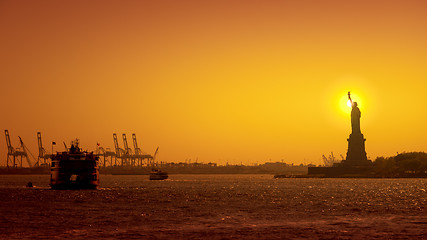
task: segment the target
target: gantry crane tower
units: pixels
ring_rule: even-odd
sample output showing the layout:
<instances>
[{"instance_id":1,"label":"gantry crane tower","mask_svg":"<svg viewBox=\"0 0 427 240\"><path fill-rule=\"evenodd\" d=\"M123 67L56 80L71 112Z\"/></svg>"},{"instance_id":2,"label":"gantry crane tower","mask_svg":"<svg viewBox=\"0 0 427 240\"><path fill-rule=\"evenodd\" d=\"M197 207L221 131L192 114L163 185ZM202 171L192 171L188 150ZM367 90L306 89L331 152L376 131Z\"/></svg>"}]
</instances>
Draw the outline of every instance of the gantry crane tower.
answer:
<instances>
[{"instance_id":1,"label":"gantry crane tower","mask_svg":"<svg viewBox=\"0 0 427 240\"><path fill-rule=\"evenodd\" d=\"M137 163L138 166L142 166L145 164L148 166L153 158L151 155L143 153L141 149L138 147L136 135L137 134L133 133L132 136L134 148L134 158L136 159ZM146 160L145 162L144 164L144 160Z\"/></svg>"},{"instance_id":2,"label":"gantry crane tower","mask_svg":"<svg viewBox=\"0 0 427 240\"><path fill-rule=\"evenodd\" d=\"M122 159L121 160L121 166L124 166L125 164L126 159L125 156L125 151L121 148L120 148L118 143L117 134L115 133L113 133L113 138L116 154L115 152L116 158Z\"/></svg>"},{"instance_id":3,"label":"gantry crane tower","mask_svg":"<svg viewBox=\"0 0 427 240\"><path fill-rule=\"evenodd\" d=\"M37 138L38 142L39 154L37 160L36 165L39 165L41 161L39 160L43 159L43 163L40 164L43 166L44 166L48 165L47 160L48 159L50 159L52 155L47 153L44 147L43 146L42 141L41 132L37 132ZM52 153L53 155L53 152Z\"/></svg>"},{"instance_id":4,"label":"gantry crane tower","mask_svg":"<svg viewBox=\"0 0 427 240\"><path fill-rule=\"evenodd\" d=\"M19 136L21 148L14 149L12 145L10 140L10 136L8 130L5 130L6 143L8 148L7 159L7 167L23 167L22 160L24 158L25 158L27 162L29 167L32 167L30 160L26 151L26 148L21 138ZM16 161L18 156L19 158L18 162Z\"/></svg>"},{"instance_id":5,"label":"gantry crane tower","mask_svg":"<svg viewBox=\"0 0 427 240\"><path fill-rule=\"evenodd\" d=\"M139 148L137 143L136 134L134 133L132 133L133 144L134 148L134 155L136 162L138 166L142 166L142 157L141 159L142 152L140 148Z\"/></svg>"},{"instance_id":6,"label":"gantry crane tower","mask_svg":"<svg viewBox=\"0 0 427 240\"><path fill-rule=\"evenodd\" d=\"M132 150L128 145L126 134L122 134L124 147L124 154L127 165L134 166L135 166L135 160L133 156Z\"/></svg>"}]
</instances>

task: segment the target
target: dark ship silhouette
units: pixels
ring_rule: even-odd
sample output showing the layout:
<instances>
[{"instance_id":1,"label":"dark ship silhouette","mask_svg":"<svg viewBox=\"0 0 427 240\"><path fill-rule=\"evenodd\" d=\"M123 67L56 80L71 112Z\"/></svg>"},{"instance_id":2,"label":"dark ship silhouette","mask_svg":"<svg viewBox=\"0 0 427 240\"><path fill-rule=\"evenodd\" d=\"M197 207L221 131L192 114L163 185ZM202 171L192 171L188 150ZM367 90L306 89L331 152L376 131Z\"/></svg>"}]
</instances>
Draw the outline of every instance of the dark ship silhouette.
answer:
<instances>
[{"instance_id":1,"label":"dark ship silhouette","mask_svg":"<svg viewBox=\"0 0 427 240\"><path fill-rule=\"evenodd\" d=\"M71 147L66 151L54 154L52 156L50 185L52 189L96 189L99 184L99 170L98 161L99 157L92 152L82 151L79 147L79 142L77 138L76 140L72 142Z\"/></svg>"},{"instance_id":2,"label":"dark ship silhouette","mask_svg":"<svg viewBox=\"0 0 427 240\"><path fill-rule=\"evenodd\" d=\"M152 170L149 175L149 179L152 180L164 180L168 178L168 173L163 171L159 169L152 169Z\"/></svg>"}]
</instances>

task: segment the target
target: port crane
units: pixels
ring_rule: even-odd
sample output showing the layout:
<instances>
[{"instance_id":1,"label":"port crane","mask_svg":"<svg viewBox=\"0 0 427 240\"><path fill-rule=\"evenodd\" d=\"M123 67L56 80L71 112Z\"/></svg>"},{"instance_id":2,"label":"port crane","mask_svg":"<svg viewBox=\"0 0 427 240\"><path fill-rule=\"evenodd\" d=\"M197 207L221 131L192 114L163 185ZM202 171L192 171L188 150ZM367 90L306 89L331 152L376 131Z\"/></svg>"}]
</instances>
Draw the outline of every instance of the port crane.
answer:
<instances>
[{"instance_id":1,"label":"port crane","mask_svg":"<svg viewBox=\"0 0 427 240\"><path fill-rule=\"evenodd\" d=\"M140 167L153 165L156 157L142 151L138 144L136 134L132 132L133 150L129 145L127 139L126 134L122 134L123 140L124 148L120 148L118 141L117 134L113 132L113 138L115 151L108 148L104 148L97 144L97 154L104 157L103 166L135 166ZM29 167L42 166L48 166L49 164L48 159L52 158L52 154L48 154L43 145L42 135L41 132L37 132L38 150L37 160L24 143L20 137L19 138L20 148L14 148L11 143L9 131L5 130L6 143L8 148L7 157L7 167L23 167L23 161L24 157ZM66 143L63 142L66 151L68 149ZM34 161L30 161L30 156ZM155 155L156 155L158 150L157 148Z\"/></svg>"},{"instance_id":2,"label":"port crane","mask_svg":"<svg viewBox=\"0 0 427 240\"><path fill-rule=\"evenodd\" d=\"M143 152L138 146L136 135L134 132L132 135L133 145L134 149L130 148L128 143L126 134L122 134L124 148L120 148L118 141L117 134L113 132L113 138L115 150L115 154L114 157L121 160L121 166L137 166L141 167L144 165L150 165L150 160L154 158L150 155ZM100 153L103 152L103 149L100 149ZM104 153L107 154L107 151L104 150ZM113 155L113 152L109 153Z\"/></svg>"},{"instance_id":3,"label":"port crane","mask_svg":"<svg viewBox=\"0 0 427 240\"><path fill-rule=\"evenodd\" d=\"M101 156L103 156L103 167L105 167L108 165L108 161L110 166L113 166L113 157L114 159L114 165L117 165L117 162L116 153L109 148L105 148L105 149L98 144L97 150L97 154ZM109 161L108 159L109 157Z\"/></svg>"},{"instance_id":4,"label":"port crane","mask_svg":"<svg viewBox=\"0 0 427 240\"><path fill-rule=\"evenodd\" d=\"M135 166L135 158L133 156L132 150L128 145L126 134L123 133L122 135L124 147L124 158L126 162L126 164L131 166Z\"/></svg>"},{"instance_id":5,"label":"port crane","mask_svg":"<svg viewBox=\"0 0 427 240\"><path fill-rule=\"evenodd\" d=\"M132 137L134 148L134 154L135 152L134 156L137 162L137 165L142 166L142 161L141 154L142 156L142 151L138 146L137 142L136 135L135 133L132 133Z\"/></svg>"},{"instance_id":6,"label":"port crane","mask_svg":"<svg viewBox=\"0 0 427 240\"><path fill-rule=\"evenodd\" d=\"M18 137L20 141L21 146L24 152L27 156L27 160L28 164L30 167L39 166L39 165L33 154L31 152L26 146L22 140L20 136L18 136ZM32 165L27 153L29 153L33 160L37 162L36 163L34 166Z\"/></svg>"},{"instance_id":7,"label":"port crane","mask_svg":"<svg viewBox=\"0 0 427 240\"><path fill-rule=\"evenodd\" d=\"M151 166L152 165L153 167L158 164L155 162L158 152L159 148L160 147L157 147L155 152L153 156L152 162Z\"/></svg>"},{"instance_id":8,"label":"port crane","mask_svg":"<svg viewBox=\"0 0 427 240\"><path fill-rule=\"evenodd\" d=\"M39 153L36 164L34 165L39 165L46 166L48 165L47 160L48 159L50 159L52 155L47 153L44 147L43 146L42 141L41 132L37 132L37 136L38 144ZM39 163L41 162L41 159L43 159L43 163ZM53 155L53 152L52 153Z\"/></svg>"},{"instance_id":9,"label":"port crane","mask_svg":"<svg viewBox=\"0 0 427 240\"><path fill-rule=\"evenodd\" d=\"M125 152L122 148L120 148L118 143L117 134L115 133L113 133L113 139L116 153L115 154L116 158L122 159L121 160L121 166L124 166L124 162Z\"/></svg>"},{"instance_id":10,"label":"port crane","mask_svg":"<svg viewBox=\"0 0 427 240\"><path fill-rule=\"evenodd\" d=\"M145 163L147 166L151 164L150 161L151 160L153 159L153 156L143 153L141 149L138 146L136 135L137 134L133 133L132 136L134 148L134 157L137 161L137 165L139 166L143 166ZM146 160L145 162L144 164L144 160Z\"/></svg>"},{"instance_id":11,"label":"port crane","mask_svg":"<svg viewBox=\"0 0 427 240\"><path fill-rule=\"evenodd\" d=\"M5 130L6 143L8 148L7 159L7 167L23 167L22 160L24 158L25 158L27 162L29 167L33 167L27 153L27 149L23 142L21 138L19 137L21 147L16 149L12 146L10 138L9 131Z\"/></svg>"},{"instance_id":12,"label":"port crane","mask_svg":"<svg viewBox=\"0 0 427 240\"><path fill-rule=\"evenodd\" d=\"M322 155L322 158L324 162L324 165L327 167L333 166L334 164L339 162L335 157L333 153L332 151L328 158L324 155ZM342 155L341 156L342 158Z\"/></svg>"}]
</instances>

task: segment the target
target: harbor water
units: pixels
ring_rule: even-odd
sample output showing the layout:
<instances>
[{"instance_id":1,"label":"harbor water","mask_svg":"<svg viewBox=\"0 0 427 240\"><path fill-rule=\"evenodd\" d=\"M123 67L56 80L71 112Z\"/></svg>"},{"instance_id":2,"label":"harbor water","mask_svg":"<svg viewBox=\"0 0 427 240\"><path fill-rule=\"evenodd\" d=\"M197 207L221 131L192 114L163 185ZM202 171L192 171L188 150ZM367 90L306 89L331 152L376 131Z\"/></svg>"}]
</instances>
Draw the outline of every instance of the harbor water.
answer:
<instances>
[{"instance_id":1,"label":"harbor water","mask_svg":"<svg viewBox=\"0 0 427 240\"><path fill-rule=\"evenodd\" d=\"M0 175L0 239L64 239L263 239L427 239L427 216L426 212L427 194L427 179L274 179L272 175L170 175L168 180L150 182L147 175L121 176L101 175L99 190L50 190L48 175ZM25 187L31 181L34 187Z\"/></svg>"}]
</instances>

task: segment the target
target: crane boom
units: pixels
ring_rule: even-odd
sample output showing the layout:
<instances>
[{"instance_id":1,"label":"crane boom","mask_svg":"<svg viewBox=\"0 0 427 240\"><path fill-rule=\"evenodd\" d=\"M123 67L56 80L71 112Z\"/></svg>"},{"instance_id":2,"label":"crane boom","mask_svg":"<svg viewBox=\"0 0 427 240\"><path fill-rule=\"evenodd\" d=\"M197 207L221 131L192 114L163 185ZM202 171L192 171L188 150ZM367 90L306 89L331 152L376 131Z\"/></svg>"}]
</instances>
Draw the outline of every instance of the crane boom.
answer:
<instances>
[{"instance_id":1,"label":"crane boom","mask_svg":"<svg viewBox=\"0 0 427 240\"><path fill-rule=\"evenodd\" d=\"M156 157L158 153L159 148L158 146L153 156L153 162L155 162Z\"/></svg>"},{"instance_id":2,"label":"crane boom","mask_svg":"<svg viewBox=\"0 0 427 240\"><path fill-rule=\"evenodd\" d=\"M27 151L28 149L23 142L20 136L18 136L20 141L21 146L23 151L23 155L26 159L29 166L29 167L33 167L32 166L30 159L28 157ZM32 155L31 152L30 154Z\"/></svg>"}]
</instances>

